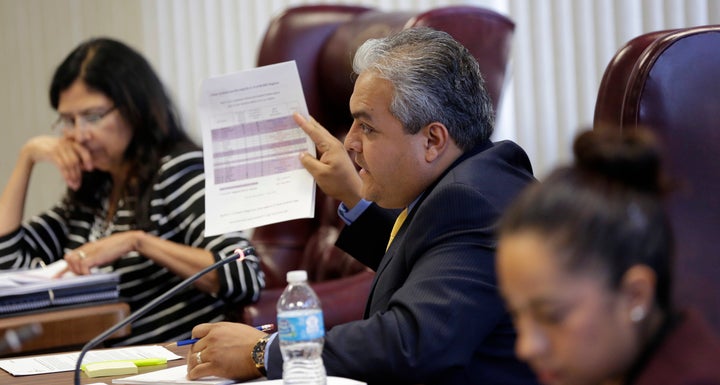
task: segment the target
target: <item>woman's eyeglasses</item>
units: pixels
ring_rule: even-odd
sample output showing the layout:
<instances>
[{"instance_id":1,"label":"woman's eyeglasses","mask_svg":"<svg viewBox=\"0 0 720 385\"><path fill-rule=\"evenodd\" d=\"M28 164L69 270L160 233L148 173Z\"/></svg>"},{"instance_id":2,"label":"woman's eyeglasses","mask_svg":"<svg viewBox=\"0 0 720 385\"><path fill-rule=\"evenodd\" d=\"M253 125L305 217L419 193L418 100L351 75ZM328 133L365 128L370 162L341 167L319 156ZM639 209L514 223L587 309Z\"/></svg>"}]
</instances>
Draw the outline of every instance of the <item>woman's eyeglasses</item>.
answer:
<instances>
[{"instance_id":1,"label":"woman's eyeglasses","mask_svg":"<svg viewBox=\"0 0 720 385\"><path fill-rule=\"evenodd\" d=\"M61 115L51 126L53 130L57 131L68 132L73 130L77 125L82 129L95 127L108 115L117 108L114 106L102 112L96 111L90 111L75 115Z\"/></svg>"}]
</instances>

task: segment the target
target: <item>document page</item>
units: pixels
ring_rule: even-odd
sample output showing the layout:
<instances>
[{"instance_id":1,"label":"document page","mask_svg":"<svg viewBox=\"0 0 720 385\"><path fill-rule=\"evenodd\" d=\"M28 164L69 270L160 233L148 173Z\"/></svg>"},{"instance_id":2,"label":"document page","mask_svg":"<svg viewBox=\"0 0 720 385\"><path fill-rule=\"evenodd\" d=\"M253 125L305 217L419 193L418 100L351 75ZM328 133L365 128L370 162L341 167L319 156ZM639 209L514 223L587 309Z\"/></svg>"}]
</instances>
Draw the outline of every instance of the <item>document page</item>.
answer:
<instances>
[{"instance_id":1,"label":"document page","mask_svg":"<svg viewBox=\"0 0 720 385\"><path fill-rule=\"evenodd\" d=\"M194 384L213 385L219 385L234 384L235 381L218 377L207 377L196 380L187 380L187 365L183 365L156 371L153 371L119 379L113 379L112 384L125 384L136 385L143 384L160 385L171 384L175 385L184 384L190 385Z\"/></svg>"},{"instance_id":2,"label":"document page","mask_svg":"<svg viewBox=\"0 0 720 385\"><path fill-rule=\"evenodd\" d=\"M93 281L112 280L115 274L93 275L87 275L79 276L70 271L64 271L67 267L67 263L63 258L46 266L29 269L4 271L0 272L0 287L3 291L2 295L9 295L3 290L25 287L30 287L26 285L40 285L44 284L49 287L63 285L63 282L72 282L72 280L63 281L63 279L76 278ZM98 273L99 269L95 268L90 272ZM64 274L59 276L60 272Z\"/></svg>"},{"instance_id":3,"label":"document page","mask_svg":"<svg viewBox=\"0 0 720 385\"><path fill-rule=\"evenodd\" d=\"M162 385L176 385L180 384L187 385L201 384L206 385L222 385L239 383L232 380L216 377L207 377L196 380L189 380L186 378L187 372L187 366L183 365L124 378L111 380L113 384L120 384L139 385L143 384ZM350 379L340 377L328 376L326 379L327 385L364 385L366 383ZM284 380L265 380L264 378L245 382L246 383L274 385L282 385Z\"/></svg>"},{"instance_id":4,"label":"document page","mask_svg":"<svg viewBox=\"0 0 720 385\"><path fill-rule=\"evenodd\" d=\"M75 369L76 363L80 352L43 355L27 357L10 358L0 360L0 368L15 376L20 376L72 371ZM166 348L158 345L144 346L111 349L93 350L87 353L83 359L83 364L106 361L121 360L133 360L147 358L166 358L168 361L182 358Z\"/></svg>"},{"instance_id":5,"label":"document page","mask_svg":"<svg viewBox=\"0 0 720 385\"><path fill-rule=\"evenodd\" d=\"M299 75L294 60L207 79L202 83L199 105L203 143L205 170L206 235L249 229L255 227L314 215L315 185L313 178L302 166L298 155L305 150L315 156L315 143L293 122L292 113L297 112L308 115Z\"/></svg>"},{"instance_id":6,"label":"document page","mask_svg":"<svg viewBox=\"0 0 720 385\"><path fill-rule=\"evenodd\" d=\"M93 303L117 301L119 294L119 275L115 273L107 273L97 272L87 275L76 275L72 273L66 273L60 278L53 278L62 272L68 264L63 260L59 260L45 267L31 269L0 272L0 316L15 314L46 308L88 303Z\"/></svg>"}]
</instances>

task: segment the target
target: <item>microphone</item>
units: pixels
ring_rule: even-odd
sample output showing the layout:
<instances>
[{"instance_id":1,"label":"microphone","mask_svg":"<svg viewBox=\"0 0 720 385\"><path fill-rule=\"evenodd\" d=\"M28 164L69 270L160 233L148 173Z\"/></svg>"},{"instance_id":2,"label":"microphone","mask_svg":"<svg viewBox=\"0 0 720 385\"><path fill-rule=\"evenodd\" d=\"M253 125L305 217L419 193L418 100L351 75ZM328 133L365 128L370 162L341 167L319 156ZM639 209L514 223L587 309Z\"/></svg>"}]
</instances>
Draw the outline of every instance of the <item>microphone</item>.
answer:
<instances>
[{"instance_id":1,"label":"microphone","mask_svg":"<svg viewBox=\"0 0 720 385\"><path fill-rule=\"evenodd\" d=\"M74 385L81 385L80 376L82 360L88 351L128 324L136 320L169 298L173 296L191 284L202 276L231 262L244 259L246 255L254 255L254 248L248 247L243 249L236 249L233 254L209 266L189 277L162 295L156 298L131 314L126 318L111 327L84 345L78 357L74 373Z\"/></svg>"},{"instance_id":2,"label":"microphone","mask_svg":"<svg viewBox=\"0 0 720 385\"><path fill-rule=\"evenodd\" d=\"M32 324L25 325L16 329L7 329L4 336L0 341L0 353L10 350L11 351L16 352L20 350L23 342L30 340L42 334L42 326L38 323L30 323Z\"/></svg>"}]
</instances>

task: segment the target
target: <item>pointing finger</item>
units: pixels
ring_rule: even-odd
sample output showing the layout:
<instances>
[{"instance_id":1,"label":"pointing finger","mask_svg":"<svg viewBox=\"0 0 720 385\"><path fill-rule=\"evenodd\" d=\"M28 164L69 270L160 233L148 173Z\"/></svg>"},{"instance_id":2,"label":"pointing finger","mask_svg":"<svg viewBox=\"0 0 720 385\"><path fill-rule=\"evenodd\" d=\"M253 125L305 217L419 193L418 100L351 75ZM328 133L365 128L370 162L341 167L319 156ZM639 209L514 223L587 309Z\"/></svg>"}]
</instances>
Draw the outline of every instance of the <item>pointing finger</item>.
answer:
<instances>
[{"instance_id":1,"label":"pointing finger","mask_svg":"<svg viewBox=\"0 0 720 385\"><path fill-rule=\"evenodd\" d=\"M315 178L317 178L322 170L326 169L328 166L318 159L315 158L308 153L304 152L300 154L300 161L304 168Z\"/></svg>"},{"instance_id":2,"label":"pointing finger","mask_svg":"<svg viewBox=\"0 0 720 385\"><path fill-rule=\"evenodd\" d=\"M317 148L320 152L325 152L329 150L332 143L338 140L311 117L307 119L297 112L293 114L293 118L300 127L311 139L315 144Z\"/></svg>"}]
</instances>

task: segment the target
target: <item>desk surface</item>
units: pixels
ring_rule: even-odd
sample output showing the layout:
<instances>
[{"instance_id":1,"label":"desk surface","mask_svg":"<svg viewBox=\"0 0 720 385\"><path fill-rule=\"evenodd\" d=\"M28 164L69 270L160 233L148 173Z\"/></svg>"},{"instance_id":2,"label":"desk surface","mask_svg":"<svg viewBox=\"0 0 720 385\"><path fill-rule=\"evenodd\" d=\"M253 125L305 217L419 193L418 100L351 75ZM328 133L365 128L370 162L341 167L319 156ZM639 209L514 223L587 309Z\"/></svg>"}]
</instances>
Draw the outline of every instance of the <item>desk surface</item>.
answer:
<instances>
[{"instance_id":1,"label":"desk surface","mask_svg":"<svg viewBox=\"0 0 720 385\"><path fill-rule=\"evenodd\" d=\"M25 376L21 376L15 377L0 368L0 384L6 384L21 385L26 384L61 385L72 385L74 380L74 374L72 371L39 375ZM158 367L160 369L170 367L178 366L186 364L185 358L190 346L175 347L177 346L169 346L168 350L173 351L184 359L168 361L169 364ZM81 384L90 384L97 383L112 384L112 379L126 377L129 375L89 378L83 372L81 375Z\"/></svg>"},{"instance_id":2,"label":"desk surface","mask_svg":"<svg viewBox=\"0 0 720 385\"><path fill-rule=\"evenodd\" d=\"M5 335L6 330L18 328L33 323L38 323L42 328L42 333L37 337L23 343L20 350L13 352L0 352L0 357L7 357L36 352L46 352L62 350L80 349L83 345L128 316L130 312L129 306L125 303L110 303L68 308L58 310L54 309L30 314L6 317L0 318L0 335ZM129 335L131 330L129 324L110 337L115 338Z\"/></svg>"}]
</instances>

